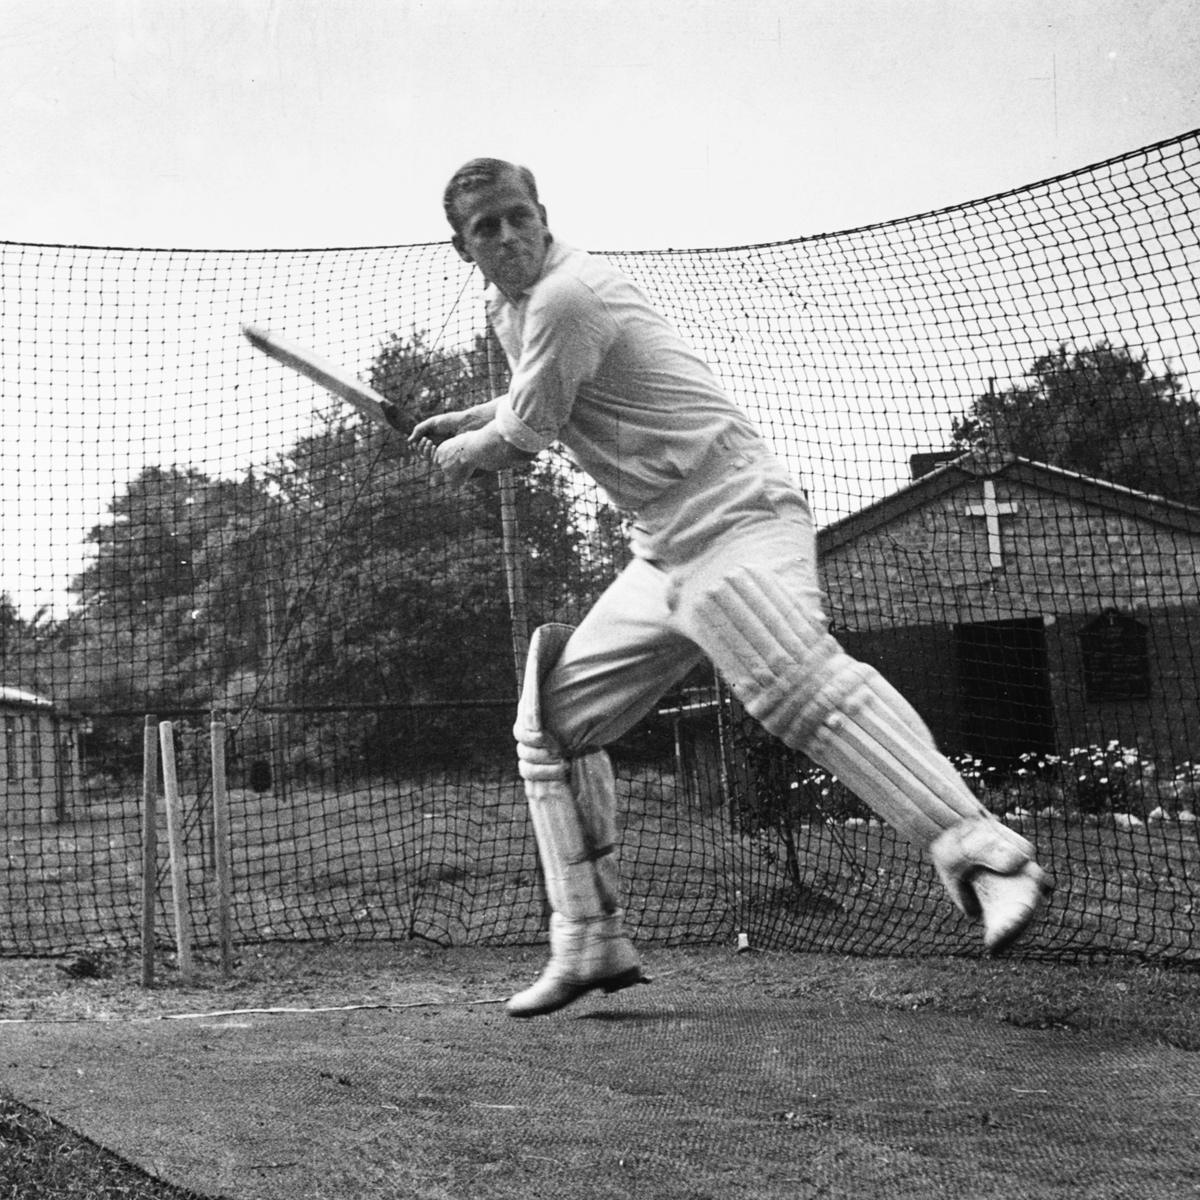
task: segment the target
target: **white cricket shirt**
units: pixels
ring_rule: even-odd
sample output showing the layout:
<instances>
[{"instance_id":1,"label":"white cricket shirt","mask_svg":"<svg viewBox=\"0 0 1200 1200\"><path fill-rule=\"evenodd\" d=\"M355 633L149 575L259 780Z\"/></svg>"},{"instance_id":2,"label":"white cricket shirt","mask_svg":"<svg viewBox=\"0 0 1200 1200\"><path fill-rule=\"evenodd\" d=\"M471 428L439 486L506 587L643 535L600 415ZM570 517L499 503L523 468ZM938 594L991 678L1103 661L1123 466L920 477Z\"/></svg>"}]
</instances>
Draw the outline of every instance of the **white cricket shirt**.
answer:
<instances>
[{"instance_id":1,"label":"white cricket shirt","mask_svg":"<svg viewBox=\"0 0 1200 1200\"><path fill-rule=\"evenodd\" d=\"M686 477L716 448L761 447L761 441L749 418L729 399L709 367L684 341L631 280L598 258L552 242L539 281L513 302L492 286L487 290L488 314L513 371L509 391L497 401L496 421L503 438L524 452L536 453L559 441L620 509L633 513Z\"/></svg>"}]
</instances>

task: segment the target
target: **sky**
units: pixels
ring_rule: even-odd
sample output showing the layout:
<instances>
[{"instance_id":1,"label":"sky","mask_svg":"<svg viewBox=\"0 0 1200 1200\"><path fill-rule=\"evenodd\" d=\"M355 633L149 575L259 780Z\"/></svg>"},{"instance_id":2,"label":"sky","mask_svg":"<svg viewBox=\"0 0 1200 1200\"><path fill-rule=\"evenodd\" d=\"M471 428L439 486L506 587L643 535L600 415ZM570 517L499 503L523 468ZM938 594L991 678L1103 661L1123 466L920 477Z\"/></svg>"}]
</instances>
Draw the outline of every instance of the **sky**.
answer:
<instances>
[{"instance_id":1,"label":"sky","mask_svg":"<svg viewBox=\"0 0 1200 1200\"><path fill-rule=\"evenodd\" d=\"M858 228L1014 190L1200 127L1200 4L1195 0L0 0L0 143L5 151L0 235L25 278L0 280L0 586L26 610L67 604L65 586L92 553L86 538L126 479L164 454L165 439L207 471L199 446L241 454L234 427L184 429L187 390L175 372L206 369L209 351L125 343L108 387L130 411L108 406L82 436L78 408L93 405L95 363L49 336L72 312L67 291L105 283L65 277L49 255L23 254L20 244L237 250L408 245L446 240L439 197L447 177L469 157L509 157L535 169L556 236L596 250L747 246ZM155 322L125 296L90 298L91 313L125 325ZM48 276L66 308L45 319L23 291ZM226 346L239 317L212 307Z\"/></svg>"},{"instance_id":2,"label":"sky","mask_svg":"<svg viewBox=\"0 0 1200 1200\"><path fill-rule=\"evenodd\" d=\"M349 246L423 242L445 238L438 197L445 180L462 161L480 154L516 159L534 168L558 235L592 249L728 246L830 232L927 211L1022 186L1200 127L1200 5L1193 0L181 0L0 0L0 142L5 148L6 186L0 190L0 240L127 246L226 248Z\"/></svg>"}]
</instances>

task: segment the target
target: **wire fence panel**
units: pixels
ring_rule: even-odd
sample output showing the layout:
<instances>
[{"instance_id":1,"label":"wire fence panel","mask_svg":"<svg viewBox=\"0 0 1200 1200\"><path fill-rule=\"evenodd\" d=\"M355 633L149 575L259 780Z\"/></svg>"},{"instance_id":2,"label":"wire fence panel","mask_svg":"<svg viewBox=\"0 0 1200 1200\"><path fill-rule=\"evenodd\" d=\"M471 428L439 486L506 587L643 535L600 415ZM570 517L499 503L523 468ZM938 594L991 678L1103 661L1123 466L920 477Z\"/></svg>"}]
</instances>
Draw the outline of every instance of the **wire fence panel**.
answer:
<instances>
[{"instance_id":1,"label":"wire fence panel","mask_svg":"<svg viewBox=\"0 0 1200 1200\"><path fill-rule=\"evenodd\" d=\"M352 370L394 404L403 424L502 392L506 369L487 332L478 280L447 245L247 252L0 244L0 553L0 955L136 945L141 911L143 731L147 716L174 724L187 870L198 942L218 937L209 720L225 724L236 938L425 938L444 944L512 944L542 937L547 915L510 737L522 646L540 622L578 620L626 560L625 520L561 454L455 493L403 443L251 346L241 326L267 328ZM1195 965L1200 852L1195 820L1200 766L1200 412L1193 387L1200 367L1200 132L1024 189L896 222L796 241L709 250L609 253L707 359L807 489L818 527L829 615L838 640L906 693L985 803L1028 835L1059 884L1054 904L1023 952L1072 959L1117 953ZM973 952L977 937L940 894L929 867L838 782L757 730L712 674L699 670L613 751L619 774L629 921L639 938L674 943L728 940L859 953ZM168 841L159 811L156 932L171 937Z\"/></svg>"}]
</instances>

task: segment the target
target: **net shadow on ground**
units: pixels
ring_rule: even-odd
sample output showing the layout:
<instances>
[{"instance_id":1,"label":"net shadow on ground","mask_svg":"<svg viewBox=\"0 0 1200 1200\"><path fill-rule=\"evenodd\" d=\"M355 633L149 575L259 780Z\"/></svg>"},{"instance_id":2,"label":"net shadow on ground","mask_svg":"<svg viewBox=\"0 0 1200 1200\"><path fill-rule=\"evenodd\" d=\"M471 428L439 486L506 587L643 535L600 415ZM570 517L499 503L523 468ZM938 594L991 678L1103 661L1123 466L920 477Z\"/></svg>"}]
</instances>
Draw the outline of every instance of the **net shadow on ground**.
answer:
<instances>
[{"instance_id":1,"label":"net shadow on ground","mask_svg":"<svg viewBox=\"0 0 1200 1200\"><path fill-rule=\"evenodd\" d=\"M1020 1028L930 1011L894 1011L863 1003L766 998L759 992L674 987L669 979L607 999L586 999L553 1018L513 1022L496 1003L467 1002L300 1013L234 1012L170 1019L6 1025L0 1087L169 1182L233 1200L367 1200L387 1198L688 1197L1012 1197L1171 1198L1200 1193L1200 1093L1194 1052L1066 1030Z\"/></svg>"}]
</instances>

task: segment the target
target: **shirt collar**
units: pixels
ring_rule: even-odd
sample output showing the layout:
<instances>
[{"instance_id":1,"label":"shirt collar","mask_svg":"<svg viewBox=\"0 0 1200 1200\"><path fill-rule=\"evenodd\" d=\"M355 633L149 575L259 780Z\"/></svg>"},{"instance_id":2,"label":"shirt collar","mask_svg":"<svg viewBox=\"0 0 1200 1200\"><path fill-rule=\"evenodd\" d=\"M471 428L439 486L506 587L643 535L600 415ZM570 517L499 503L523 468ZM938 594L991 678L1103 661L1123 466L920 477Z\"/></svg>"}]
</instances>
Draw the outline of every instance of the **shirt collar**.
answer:
<instances>
[{"instance_id":1,"label":"shirt collar","mask_svg":"<svg viewBox=\"0 0 1200 1200\"><path fill-rule=\"evenodd\" d=\"M485 301L489 306L520 303L537 284L553 269L559 265L570 252L570 248L556 240L552 234L540 274L531 286L512 301L497 287L489 282L485 286Z\"/></svg>"}]
</instances>

